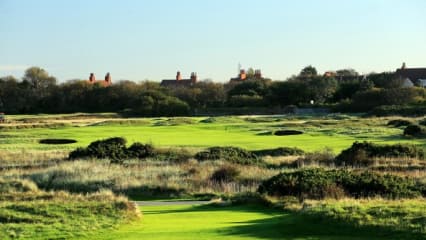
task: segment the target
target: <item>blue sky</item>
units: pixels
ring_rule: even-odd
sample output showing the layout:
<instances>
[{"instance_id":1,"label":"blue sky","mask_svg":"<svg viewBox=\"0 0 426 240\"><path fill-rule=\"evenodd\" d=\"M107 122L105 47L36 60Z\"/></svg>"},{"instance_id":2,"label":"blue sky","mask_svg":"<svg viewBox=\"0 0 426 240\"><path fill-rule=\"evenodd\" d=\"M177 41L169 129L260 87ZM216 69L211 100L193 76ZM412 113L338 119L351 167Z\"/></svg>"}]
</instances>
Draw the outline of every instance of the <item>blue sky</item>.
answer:
<instances>
[{"instance_id":1,"label":"blue sky","mask_svg":"<svg viewBox=\"0 0 426 240\"><path fill-rule=\"evenodd\" d=\"M0 0L0 76L11 75L21 77L24 69L30 66L40 66L61 81L78 78L86 79L91 71L100 79L107 72L111 72L113 80L126 79L137 81L147 79L159 81L164 78L173 78L178 69L187 77L193 71L197 72L200 78L223 82L236 75L239 62L245 68L251 67L262 69L263 74L275 80L284 80L305 66L312 64L321 72L351 67L362 73L395 70L404 60L409 67L426 66L426 1L422 0L278 0L125 0L119 1L97 0Z\"/></svg>"}]
</instances>

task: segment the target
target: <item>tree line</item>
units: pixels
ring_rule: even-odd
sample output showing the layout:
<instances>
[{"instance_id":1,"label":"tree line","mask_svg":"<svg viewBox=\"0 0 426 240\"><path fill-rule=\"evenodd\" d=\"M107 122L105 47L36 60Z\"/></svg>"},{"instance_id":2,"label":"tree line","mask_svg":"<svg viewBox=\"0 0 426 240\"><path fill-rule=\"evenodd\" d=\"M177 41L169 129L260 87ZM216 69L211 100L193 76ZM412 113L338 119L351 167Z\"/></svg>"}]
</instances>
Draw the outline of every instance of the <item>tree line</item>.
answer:
<instances>
[{"instance_id":1,"label":"tree line","mask_svg":"<svg viewBox=\"0 0 426 240\"><path fill-rule=\"evenodd\" d=\"M351 69L338 70L331 75L319 75L314 67L308 66L301 70L299 74L291 77L285 81L273 81L269 79L252 77L239 83L218 83L202 81L188 87L167 88L160 86L159 82L147 81L142 82L120 81L106 88L100 84L92 84L87 81L75 80L58 84L56 78L48 74L46 70L36 67L32 67L26 70L23 79L17 79L12 76L0 77L0 111L10 114L37 113L107 112L119 112L142 116L170 116L189 115L201 109L228 108L261 108L314 105L319 106L330 106L340 111L367 111L381 105L399 105L423 102L426 98L424 88L401 88L401 84L394 77L393 73L370 74L364 77L360 77L357 72Z\"/></svg>"}]
</instances>

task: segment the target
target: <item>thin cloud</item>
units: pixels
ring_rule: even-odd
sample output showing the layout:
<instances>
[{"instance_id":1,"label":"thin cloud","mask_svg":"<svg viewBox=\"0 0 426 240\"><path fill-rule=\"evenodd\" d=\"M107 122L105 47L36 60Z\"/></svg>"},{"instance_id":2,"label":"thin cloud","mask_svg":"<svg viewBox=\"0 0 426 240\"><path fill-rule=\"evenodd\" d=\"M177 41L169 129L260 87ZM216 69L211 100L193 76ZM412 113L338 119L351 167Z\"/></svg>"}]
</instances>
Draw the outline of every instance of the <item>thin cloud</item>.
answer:
<instances>
[{"instance_id":1,"label":"thin cloud","mask_svg":"<svg viewBox=\"0 0 426 240\"><path fill-rule=\"evenodd\" d=\"M25 70L30 66L24 65L0 65L0 71L20 71Z\"/></svg>"}]
</instances>

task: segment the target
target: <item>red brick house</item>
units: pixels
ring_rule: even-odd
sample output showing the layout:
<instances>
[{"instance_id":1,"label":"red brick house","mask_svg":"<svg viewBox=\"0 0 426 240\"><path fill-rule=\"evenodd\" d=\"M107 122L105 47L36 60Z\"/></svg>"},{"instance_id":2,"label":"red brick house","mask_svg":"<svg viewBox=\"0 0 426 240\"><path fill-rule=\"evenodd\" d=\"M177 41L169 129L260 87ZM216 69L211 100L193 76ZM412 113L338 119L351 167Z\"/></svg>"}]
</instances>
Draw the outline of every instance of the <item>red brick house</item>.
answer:
<instances>
[{"instance_id":1,"label":"red brick house","mask_svg":"<svg viewBox=\"0 0 426 240\"><path fill-rule=\"evenodd\" d=\"M96 84L97 83L101 85L102 86L106 87L111 85L112 83L112 79L110 73L108 72L105 76L104 80L96 80L94 73L90 73L90 74L89 78L88 83L92 84Z\"/></svg>"},{"instance_id":2,"label":"red brick house","mask_svg":"<svg viewBox=\"0 0 426 240\"><path fill-rule=\"evenodd\" d=\"M197 82L197 74L194 72L191 73L190 79L182 79L182 76L180 71L178 71L175 79L164 79L160 84L161 86L166 87L187 87L195 85Z\"/></svg>"}]
</instances>

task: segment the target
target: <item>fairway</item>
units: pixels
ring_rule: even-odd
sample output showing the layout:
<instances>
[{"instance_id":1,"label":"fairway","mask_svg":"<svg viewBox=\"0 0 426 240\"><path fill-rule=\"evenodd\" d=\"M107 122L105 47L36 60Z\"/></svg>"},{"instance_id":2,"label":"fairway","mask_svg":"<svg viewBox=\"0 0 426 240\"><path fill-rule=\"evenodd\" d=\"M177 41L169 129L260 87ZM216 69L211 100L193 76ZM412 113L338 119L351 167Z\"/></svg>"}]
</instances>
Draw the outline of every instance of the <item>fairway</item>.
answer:
<instances>
[{"instance_id":1,"label":"fairway","mask_svg":"<svg viewBox=\"0 0 426 240\"><path fill-rule=\"evenodd\" d=\"M249 205L237 206L188 206L147 206L141 207L143 214L142 219L137 222L120 227L119 229L96 236L93 236L89 239L125 239L180 240L197 239L201 240L208 239L248 239L322 239L400 239L398 235L380 234L376 229L339 225L326 220L315 219L310 219L299 214L285 212L279 209L273 209L260 206Z\"/></svg>"},{"instance_id":2,"label":"fairway","mask_svg":"<svg viewBox=\"0 0 426 240\"><path fill-rule=\"evenodd\" d=\"M404 137L400 128L393 128L386 126L387 120L377 118L365 119L357 117L347 117L346 119L336 120L330 117L313 118L308 121L303 118L299 119L291 116L280 116L272 117L259 116L250 117L186 118L149 118L104 120L98 119L94 122L88 122L84 124L72 122L64 126L11 129L5 129L0 136L0 149L12 151L33 150L42 151L51 150L68 151L80 146L87 146L90 142L111 137L124 137L131 143L137 141L154 144L159 147L171 147L204 148L214 146L237 146L252 150L280 147L284 146L291 147L298 147L307 151L321 150L327 147L333 149L336 153L348 147L355 141L370 141L380 143L408 143L425 145L425 141L421 139L415 139ZM78 143L61 145L51 145L39 144L38 140L47 138L75 139ZM273 132L282 129L291 129L303 131L303 135L281 136L274 136ZM50 115L51 120L62 116ZM45 122L50 122L49 117L45 117Z\"/></svg>"}]
</instances>

